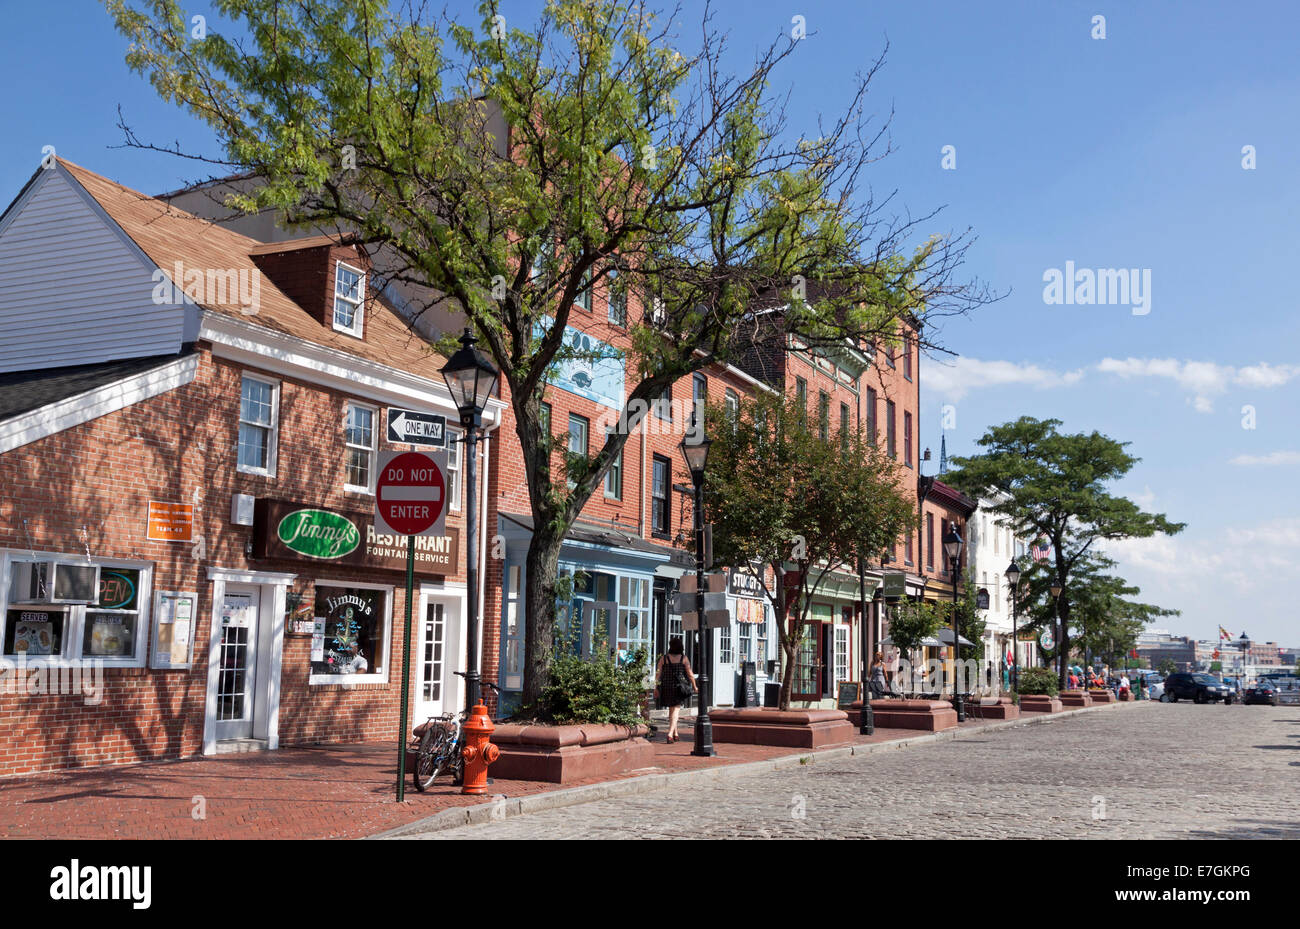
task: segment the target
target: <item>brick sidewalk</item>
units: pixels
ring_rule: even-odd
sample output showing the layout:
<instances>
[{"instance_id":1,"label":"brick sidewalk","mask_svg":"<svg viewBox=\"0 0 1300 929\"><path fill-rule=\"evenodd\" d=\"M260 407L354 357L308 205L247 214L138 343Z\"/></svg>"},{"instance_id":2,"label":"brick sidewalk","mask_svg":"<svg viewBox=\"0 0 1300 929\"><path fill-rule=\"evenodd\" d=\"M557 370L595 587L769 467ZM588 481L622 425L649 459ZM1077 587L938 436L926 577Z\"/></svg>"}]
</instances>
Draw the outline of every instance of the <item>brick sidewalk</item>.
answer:
<instances>
[{"instance_id":1,"label":"brick sidewalk","mask_svg":"<svg viewBox=\"0 0 1300 929\"><path fill-rule=\"evenodd\" d=\"M408 781L405 803L395 802L396 746L388 742L352 745L300 748L181 761L52 773L0 781L0 837L85 839L258 838L298 839L363 837L406 825L450 808L480 804L499 793L513 798L561 789L560 785L530 781L497 780L486 797L464 796L444 778L430 791L419 795ZM680 742L667 746L661 733L655 735L656 765L615 779L764 760L799 753L788 748L719 743L716 758L691 757L690 729L683 723ZM923 734L913 730L877 729L873 736L856 736L852 745L892 741ZM206 804L206 819L194 818L199 803ZM602 778L569 783L564 788L599 782ZM980 728L982 722L969 719L961 728Z\"/></svg>"}]
</instances>

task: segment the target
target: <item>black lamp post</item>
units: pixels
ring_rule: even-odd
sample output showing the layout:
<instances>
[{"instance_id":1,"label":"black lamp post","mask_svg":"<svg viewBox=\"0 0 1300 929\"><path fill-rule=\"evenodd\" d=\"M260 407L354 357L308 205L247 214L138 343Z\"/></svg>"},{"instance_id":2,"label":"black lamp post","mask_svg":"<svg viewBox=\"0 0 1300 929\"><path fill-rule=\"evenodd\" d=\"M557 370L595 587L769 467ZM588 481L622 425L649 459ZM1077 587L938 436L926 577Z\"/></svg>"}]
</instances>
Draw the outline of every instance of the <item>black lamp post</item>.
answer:
<instances>
[{"instance_id":1,"label":"black lamp post","mask_svg":"<svg viewBox=\"0 0 1300 929\"><path fill-rule=\"evenodd\" d=\"M957 683L960 654L960 642L958 626L958 594L957 590L961 569L961 557L963 546L963 540L957 530L955 521L950 524L949 532L943 537L943 546L948 557L952 573L953 605L952 625L953 641L953 677L954 705L959 723L965 721L965 708L963 696L959 691Z\"/></svg>"},{"instance_id":2,"label":"black lamp post","mask_svg":"<svg viewBox=\"0 0 1300 929\"><path fill-rule=\"evenodd\" d=\"M1247 654L1251 642L1244 630L1236 643L1239 646L1241 655L1241 674L1242 678L1246 678L1247 658Z\"/></svg>"},{"instance_id":3,"label":"black lamp post","mask_svg":"<svg viewBox=\"0 0 1300 929\"><path fill-rule=\"evenodd\" d=\"M475 347L476 340L467 326L460 340L462 347L453 354L441 371L458 411L464 431L463 441L467 460L465 469L467 485L467 569L468 629L467 634L466 709L469 713L481 700L478 647L479 629L476 474L476 450L484 409L497 384L499 370L486 355Z\"/></svg>"},{"instance_id":4,"label":"black lamp post","mask_svg":"<svg viewBox=\"0 0 1300 929\"><path fill-rule=\"evenodd\" d=\"M1018 586L1022 571L1014 557L1005 571L1005 576L1010 586L1013 611L1012 662L1012 690L1018 693L1018 667L1019 663L1017 618L1018 608Z\"/></svg>"},{"instance_id":5,"label":"black lamp post","mask_svg":"<svg viewBox=\"0 0 1300 929\"><path fill-rule=\"evenodd\" d=\"M1059 598L1063 588L1059 583L1054 582L1048 587L1053 603L1054 630L1056 634L1056 648L1058 653L1059 679L1059 686L1065 690L1068 675L1066 671L1066 659L1062 631L1059 619Z\"/></svg>"},{"instance_id":6,"label":"black lamp post","mask_svg":"<svg viewBox=\"0 0 1300 929\"><path fill-rule=\"evenodd\" d=\"M711 440L702 434L702 430L690 430L682 440L680 447L690 473L694 489L694 515L696 578L696 611L700 635L701 663L698 676L700 696L700 704L695 723L692 755L706 757L715 755L709 709L711 701L710 678L712 631L706 624L704 601L705 588L703 494L705 470Z\"/></svg>"}]
</instances>

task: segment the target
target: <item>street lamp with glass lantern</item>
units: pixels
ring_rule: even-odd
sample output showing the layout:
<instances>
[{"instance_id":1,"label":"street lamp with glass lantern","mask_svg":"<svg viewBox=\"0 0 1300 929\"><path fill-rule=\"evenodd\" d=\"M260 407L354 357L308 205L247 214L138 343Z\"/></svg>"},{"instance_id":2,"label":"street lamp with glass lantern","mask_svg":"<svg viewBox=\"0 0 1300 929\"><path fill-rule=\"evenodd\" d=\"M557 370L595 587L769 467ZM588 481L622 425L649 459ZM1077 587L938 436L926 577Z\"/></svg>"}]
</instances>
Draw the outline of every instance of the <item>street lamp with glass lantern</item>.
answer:
<instances>
[{"instance_id":1,"label":"street lamp with glass lantern","mask_svg":"<svg viewBox=\"0 0 1300 929\"><path fill-rule=\"evenodd\" d=\"M961 569L961 557L963 546L963 540L957 530L957 525L955 521L950 524L949 532L943 537L943 544L952 572L953 606L952 625L953 643L953 676L954 706L956 710L958 722L965 722L965 704L957 684L957 674L960 652L960 643L958 627L958 598L957 587Z\"/></svg>"},{"instance_id":2,"label":"street lamp with glass lantern","mask_svg":"<svg viewBox=\"0 0 1300 929\"><path fill-rule=\"evenodd\" d=\"M1017 561L1013 558L1004 573L1010 587L1013 611L1012 664L1012 690L1018 693L1018 667L1019 663L1018 648L1018 630L1017 626L1018 608L1018 586L1021 575L1021 570Z\"/></svg>"},{"instance_id":3,"label":"street lamp with glass lantern","mask_svg":"<svg viewBox=\"0 0 1300 929\"><path fill-rule=\"evenodd\" d=\"M1236 643L1239 647L1241 656L1242 679L1246 678L1247 654L1251 641L1244 630Z\"/></svg>"},{"instance_id":4,"label":"street lamp with glass lantern","mask_svg":"<svg viewBox=\"0 0 1300 929\"><path fill-rule=\"evenodd\" d=\"M694 491L694 519L696 575L696 610L701 646L701 666L698 677L700 696L700 704L694 728L692 755L706 757L715 755L709 711L711 699L709 668L711 664L712 629L707 627L704 604L705 586L703 496L705 469L711 440L698 428L685 435L680 445L681 451L691 475Z\"/></svg>"},{"instance_id":5,"label":"street lamp with glass lantern","mask_svg":"<svg viewBox=\"0 0 1300 929\"><path fill-rule=\"evenodd\" d=\"M476 448L487 402L496 388L500 372L487 355L475 347L476 341L470 328L466 327L460 340L462 347L453 354L441 371L458 412L464 435L460 441L464 443L466 458L466 532L468 537L466 578L468 605L466 692L466 709L470 714L481 701L478 646L479 636L476 465Z\"/></svg>"},{"instance_id":6,"label":"street lamp with glass lantern","mask_svg":"<svg viewBox=\"0 0 1300 929\"><path fill-rule=\"evenodd\" d=\"M1059 616L1059 598L1063 588L1058 582L1054 582L1049 585L1049 590L1053 603L1054 630L1056 634L1056 645L1058 652L1058 664L1059 686L1065 688L1067 679L1066 668L1066 659L1063 647L1063 639Z\"/></svg>"}]
</instances>

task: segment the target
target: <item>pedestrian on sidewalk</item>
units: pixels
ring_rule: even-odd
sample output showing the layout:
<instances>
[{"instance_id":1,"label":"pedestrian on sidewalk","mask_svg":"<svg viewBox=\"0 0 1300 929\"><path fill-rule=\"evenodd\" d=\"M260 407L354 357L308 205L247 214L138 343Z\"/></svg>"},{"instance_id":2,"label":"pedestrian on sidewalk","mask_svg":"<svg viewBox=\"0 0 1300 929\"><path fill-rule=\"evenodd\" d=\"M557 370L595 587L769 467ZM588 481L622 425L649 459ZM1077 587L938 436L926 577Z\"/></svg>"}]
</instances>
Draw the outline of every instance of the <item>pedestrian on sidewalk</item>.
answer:
<instances>
[{"instance_id":1,"label":"pedestrian on sidewalk","mask_svg":"<svg viewBox=\"0 0 1300 929\"><path fill-rule=\"evenodd\" d=\"M660 657L656 673L659 683L659 706L669 708L669 725L667 735L667 743L675 743L679 738L677 730L681 706L693 693L698 693L698 687L689 662L685 655L681 637L672 637L668 652Z\"/></svg>"},{"instance_id":2,"label":"pedestrian on sidewalk","mask_svg":"<svg viewBox=\"0 0 1300 929\"><path fill-rule=\"evenodd\" d=\"M871 667L870 678L870 691L872 699L882 699L888 696L889 687L886 678L884 656L882 652L877 652Z\"/></svg>"}]
</instances>

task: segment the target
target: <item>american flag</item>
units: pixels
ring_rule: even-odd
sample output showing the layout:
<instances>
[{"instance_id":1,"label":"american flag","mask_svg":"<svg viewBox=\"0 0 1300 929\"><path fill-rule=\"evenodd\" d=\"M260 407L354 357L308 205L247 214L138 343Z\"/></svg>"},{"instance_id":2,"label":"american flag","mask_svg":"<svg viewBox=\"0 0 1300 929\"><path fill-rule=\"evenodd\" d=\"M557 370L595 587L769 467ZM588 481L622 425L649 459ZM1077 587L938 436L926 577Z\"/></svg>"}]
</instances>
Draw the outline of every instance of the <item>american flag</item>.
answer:
<instances>
[{"instance_id":1,"label":"american flag","mask_svg":"<svg viewBox=\"0 0 1300 929\"><path fill-rule=\"evenodd\" d=\"M1047 562L1051 560L1052 552L1052 547L1049 541L1045 539L1041 539L1034 542L1030 549L1030 554L1032 559L1037 562Z\"/></svg>"}]
</instances>

